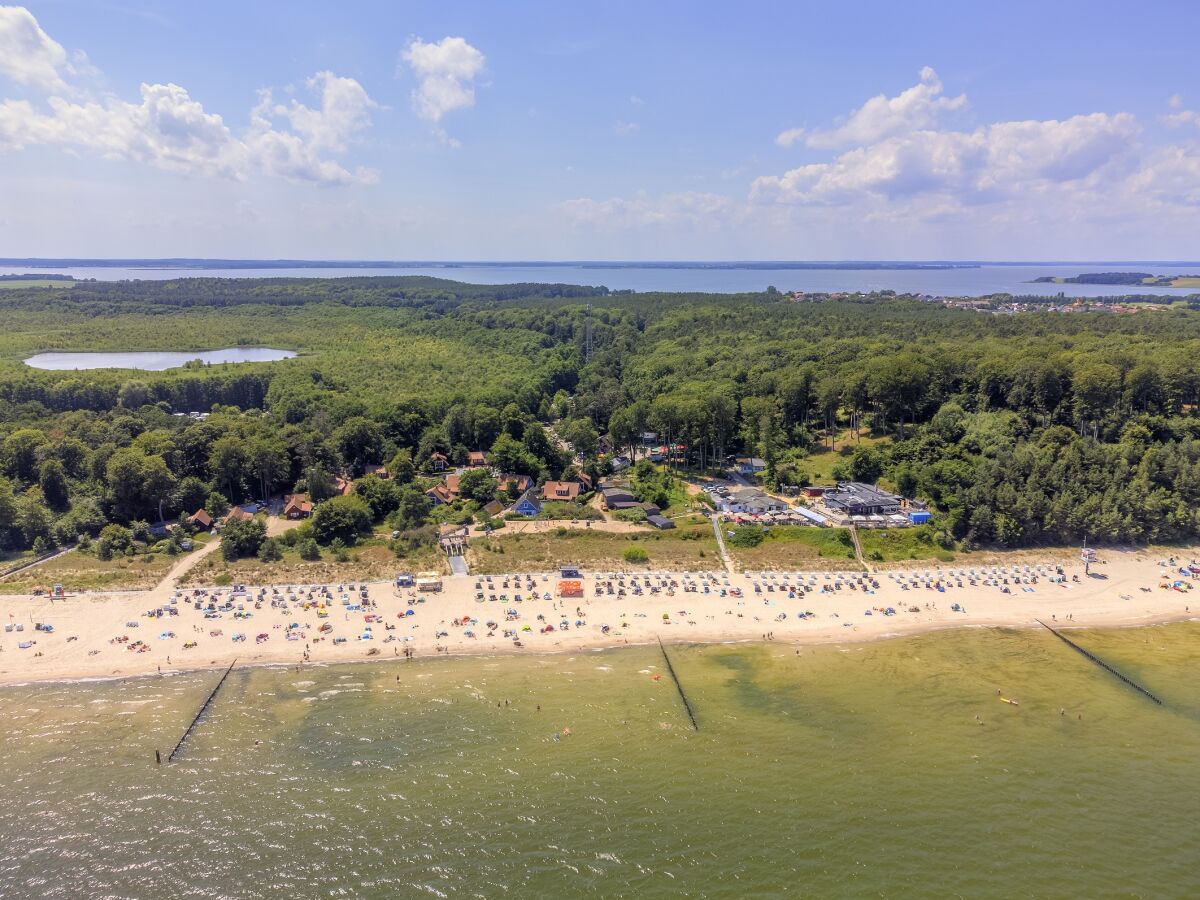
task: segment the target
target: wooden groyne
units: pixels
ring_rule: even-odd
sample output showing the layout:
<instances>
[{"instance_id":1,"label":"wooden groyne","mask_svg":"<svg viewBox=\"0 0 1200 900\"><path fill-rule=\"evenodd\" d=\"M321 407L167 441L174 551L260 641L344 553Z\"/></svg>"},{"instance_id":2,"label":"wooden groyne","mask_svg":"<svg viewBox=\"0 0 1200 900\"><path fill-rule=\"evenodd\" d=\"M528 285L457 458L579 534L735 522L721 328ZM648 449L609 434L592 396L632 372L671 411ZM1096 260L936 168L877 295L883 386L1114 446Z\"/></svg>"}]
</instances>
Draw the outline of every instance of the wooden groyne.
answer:
<instances>
[{"instance_id":1,"label":"wooden groyne","mask_svg":"<svg viewBox=\"0 0 1200 900\"><path fill-rule=\"evenodd\" d=\"M236 657L211 691L168 757L168 763L174 762L177 756L187 740L194 730L202 717L209 708L211 704L237 662ZM160 758L157 750L156 751L156 761Z\"/></svg>"},{"instance_id":2,"label":"wooden groyne","mask_svg":"<svg viewBox=\"0 0 1200 900\"><path fill-rule=\"evenodd\" d=\"M1090 652L1075 643L1055 629L1037 618L1037 622L1073 649L1127 685L1145 696L1159 706L1163 705L1162 701L1147 689L1126 676L1118 670Z\"/></svg>"},{"instance_id":3,"label":"wooden groyne","mask_svg":"<svg viewBox=\"0 0 1200 900\"><path fill-rule=\"evenodd\" d=\"M660 636L658 642L669 673L676 687L687 714L694 730L698 731L698 724L692 707L679 680L663 644Z\"/></svg>"}]
</instances>

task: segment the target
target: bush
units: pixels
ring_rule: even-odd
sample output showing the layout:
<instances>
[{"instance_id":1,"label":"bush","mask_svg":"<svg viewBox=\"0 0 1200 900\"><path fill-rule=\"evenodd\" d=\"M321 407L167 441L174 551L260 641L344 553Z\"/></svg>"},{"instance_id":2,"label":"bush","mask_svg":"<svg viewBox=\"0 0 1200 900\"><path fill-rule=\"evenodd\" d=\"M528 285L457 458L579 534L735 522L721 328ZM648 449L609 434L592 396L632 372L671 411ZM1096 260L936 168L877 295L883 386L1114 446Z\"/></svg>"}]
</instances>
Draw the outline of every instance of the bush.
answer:
<instances>
[{"instance_id":1,"label":"bush","mask_svg":"<svg viewBox=\"0 0 1200 900\"><path fill-rule=\"evenodd\" d=\"M315 540L310 537L299 542L298 547L298 551L301 559L308 561L320 560L320 550Z\"/></svg>"},{"instance_id":2,"label":"bush","mask_svg":"<svg viewBox=\"0 0 1200 900\"><path fill-rule=\"evenodd\" d=\"M281 546L281 542L277 539L271 538L264 541L259 549L258 558L265 562L273 562L281 560L283 557Z\"/></svg>"},{"instance_id":3,"label":"bush","mask_svg":"<svg viewBox=\"0 0 1200 900\"><path fill-rule=\"evenodd\" d=\"M637 546L632 546L624 549L622 554L624 561L632 563L647 563L650 557L644 548Z\"/></svg>"},{"instance_id":4,"label":"bush","mask_svg":"<svg viewBox=\"0 0 1200 900\"><path fill-rule=\"evenodd\" d=\"M759 526L744 526L735 530L728 539L728 543L732 546L745 549L757 547L765 540L764 530Z\"/></svg>"},{"instance_id":5,"label":"bush","mask_svg":"<svg viewBox=\"0 0 1200 900\"><path fill-rule=\"evenodd\" d=\"M221 535L221 554L226 561L234 561L244 557L253 557L258 553L266 538L266 525L259 519L231 521L224 526Z\"/></svg>"}]
</instances>

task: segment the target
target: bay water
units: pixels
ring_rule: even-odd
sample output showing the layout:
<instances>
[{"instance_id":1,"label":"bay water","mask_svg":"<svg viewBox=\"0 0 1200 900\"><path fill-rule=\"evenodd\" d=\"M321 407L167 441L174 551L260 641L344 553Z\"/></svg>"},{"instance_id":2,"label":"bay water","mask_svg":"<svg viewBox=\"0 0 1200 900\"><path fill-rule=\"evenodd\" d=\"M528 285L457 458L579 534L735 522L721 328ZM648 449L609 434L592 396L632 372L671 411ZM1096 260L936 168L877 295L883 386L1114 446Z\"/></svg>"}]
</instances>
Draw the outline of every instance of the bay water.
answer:
<instances>
[{"instance_id":1,"label":"bay water","mask_svg":"<svg viewBox=\"0 0 1200 900\"><path fill-rule=\"evenodd\" d=\"M1045 632L995 629L963 630L869 643L794 648L783 644L667 646L700 728L693 731L658 646L564 655L401 660L315 668L236 669L174 764L155 766L154 751L169 752L221 672L86 683L37 684L0 688L0 897L472 897L1031 896L1197 897L1200 886L1200 623L1072 634L1074 639L1155 692L1165 703L1157 707Z\"/></svg>"}]
</instances>

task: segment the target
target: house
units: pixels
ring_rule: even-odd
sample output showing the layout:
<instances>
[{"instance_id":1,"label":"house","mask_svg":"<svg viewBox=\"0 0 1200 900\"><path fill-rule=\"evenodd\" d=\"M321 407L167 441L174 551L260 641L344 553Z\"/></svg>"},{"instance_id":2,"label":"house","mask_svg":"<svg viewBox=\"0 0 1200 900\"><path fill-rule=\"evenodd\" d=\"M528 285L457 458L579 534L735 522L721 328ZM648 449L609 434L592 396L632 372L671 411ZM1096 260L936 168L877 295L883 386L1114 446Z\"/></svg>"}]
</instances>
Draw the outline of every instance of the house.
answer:
<instances>
[{"instance_id":1,"label":"house","mask_svg":"<svg viewBox=\"0 0 1200 900\"><path fill-rule=\"evenodd\" d=\"M504 510L504 506L499 500L493 500L483 506L481 512L490 518L495 518L501 515Z\"/></svg>"},{"instance_id":2,"label":"house","mask_svg":"<svg viewBox=\"0 0 1200 900\"><path fill-rule=\"evenodd\" d=\"M543 500L551 501L576 501L581 491L582 485L577 481L549 481L544 484L541 495Z\"/></svg>"},{"instance_id":3,"label":"house","mask_svg":"<svg viewBox=\"0 0 1200 900\"><path fill-rule=\"evenodd\" d=\"M365 475L374 475L379 478L385 480L390 479L390 473L385 465L366 465L364 472Z\"/></svg>"},{"instance_id":4,"label":"house","mask_svg":"<svg viewBox=\"0 0 1200 900\"><path fill-rule=\"evenodd\" d=\"M581 493L584 493L592 491L594 487L593 479L585 472L579 471L576 476L576 480L581 484Z\"/></svg>"},{"instance_id":5,"label":"house","mask_svg":"<svg viewBox=\"0 0 1200 900\"><path fill-rule=\"evenodd\" d=\"M213 524L213 520L209 514L202 507L186 519L191 524L201 529L207 530L212 528Z\"/></svg>"},{"instance_id":6,"label":"house","mask_svg":"<svg viewBox=\"0 0 1200 900\"><path fill-rule=\"evenodd\" d=\"M736 467L739 474L746 476L757 474L766 470L767 466L765 460L759 458L747 457L740 457L735 460Z\"/></svg>"},{"instance_id":7,"label":"house","mask_svg":"<svg viewBox=\"0 0 1200 900\"><path fill-rule=\"evenodd\" d=\"M481 451L471 451L468 455L468 467L473 468L480 468L487 466L487 458L485 453Z\"/></svg>"},{"instance_id":8,"label":"house","mask_svg":"<svg viewBox=\"0 0 1200 900\"><path fill-rule=\"evenodd\" d=\"M231 522L252 520L255 516L256 508L253 504L239 507L237 506L231 508L222 521L222 526L227 525Z\"/></svg>"},{"instance_id":9,"label":"house","mask_svg":"<svg viewBox=\"0 0 1200 900\"><path fill-rule=\"evenodd\" d=\"M531 488L522 495L512 506L509 511L518 515L528 517L533 517L537 515L541 512L542 508L541 504L535 495L537 489Z\"/></svg>"},{"instance_id":10,"label":"house","mask_svg":"<svg viewBox=\"0 0 1200 900\"><path fill-rule=\"evenodd\" d=\"M292 520L307 518L311 515L313 506L306 493L302 493L285 495L282 515L286 518Z\"/></svg>"},{"instance_id":11,"label":"house","mask_svg":"<svg viewBox=\"0 0 1200 900\"><path fill-rule=\"evenodd\" d=\"M658 437L656 432L646 431L641 434L641 442L643 447L648 448L658 443Z\"/></svg>"},{"instance_id":12,"label":"house","mask_svg":"<svg viewBox=\"0 0 1200 900\"><path fill-rule=\"evenodd\" d=\"M460 495L460 487L461 473L454 473L445 476L444 485L448 493L453 500L457 500Z\"/></svg>"},{"instance_id":13,"label":"house","mask_svg":"<svg viewBox=\"0 0 1200 900\"><path fill-rule=\"evenodd\" d=\"M899 513L901 508L901 498L868 484L856 482L839 482L833 490L826 491L823 498L826 505L833 511L853 516L882 515L891 515Z\"/></svg>"},{"instance_id":14,"label":"house","mask_svg":"<svg viewBox=\"0 0 1200 900\"><path fill-rule=\"evenodd\" d=\"M807 486L802 489L803 496L809 499L817 499L822 497L826 491L833 490L833 488L822 486Z\"/></svg>"},{"instance_id":15,"label":"house","mask_svg":"<svg viewBox=\"0 0 1200 900\"><path fill-rule=\"evenodd\" d=\"M722 504L724 509L729 512L756 515L786 510L787 506L784 502L772 497L753 487L738 487L729 490L727 495Z\"/></svg>"},{"instance_id":16,"label":"house","mask_svg":"<svg viewBox=\"0 0 1200 900\"><path fill-rule=\"evenodd\" d=\"M430 498L434 505L447 505L453 502L454 498L449 491L444 483L439 483L425 491L425 495Z\"/></svg>"},{"instance_id":17,"label":"house","mask_svg":"<svg viewBox=\"0 0 1200 900\"><path fill-rule=\"evenodd\" d=\"M635 497L628 491L623 489L611 487L601 489L605 510L627 509L639 505Z\"/></svg>"},{"instance_id":18,"label":"house","mask_svg":"<svg viewBox=\"0 0 1200 900\"><path fill-rule=\"evenodd\" d=\"M661 530L672 529L676 527L676 523L672 520L660 514L655 514L647 516L647 522L656 528Z\"/></svg>"},{"instance_id":19,"label":"house","mask_svg":"<svg viewBox=\"0 0 1200 900\"><path fill-rule=\"evenodd\" d=\"M430 457L430 467L433 471L438 472L444 471L449 466L449 459L443 454L439 452L433 452Z\"/></svg>"},{"instance_id":20,"label":"house","mask_svg":"<svg viewBox=\"0 0 1200 900\"><path fill-rule=\"evenodd\" d=\"M335 493L339 496L349 496L353 490L352 482L348 479L340 475L338 475L333 478Z\"/></svg>"},{"instance_id":21,"label":"house","mask_svg":"<svg viewBox=\"0 0 1200 900\"><path fill-rule=\"evenodd\" d=\"M530 489L534 484L533 480L530 476L522 474L504 473L497 478L501 490L510 490L514 493L521 494Z\"/></svg>"},{"instance_id":22,"label":"house","mask_svg":"<svg viewBox=\"0 0 1200 900\"><path fill-rule=\"evenodd\" d=\"M622 454L613 457L610 462L614 472L618 472L631 466L632 464L628 456Z\"/></svg>"}]
</instances>

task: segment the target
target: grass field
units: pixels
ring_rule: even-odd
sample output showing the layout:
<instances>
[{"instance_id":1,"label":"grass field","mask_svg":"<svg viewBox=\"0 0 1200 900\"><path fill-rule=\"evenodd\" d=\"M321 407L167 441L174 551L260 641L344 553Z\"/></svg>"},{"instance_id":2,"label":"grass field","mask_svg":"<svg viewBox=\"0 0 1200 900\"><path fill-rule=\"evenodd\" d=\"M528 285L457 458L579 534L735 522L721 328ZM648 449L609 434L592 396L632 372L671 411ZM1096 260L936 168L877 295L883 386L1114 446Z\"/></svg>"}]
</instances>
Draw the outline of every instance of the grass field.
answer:
<instances>
[{"instance_id":1,"label":"grass field","mask_svg":"<svg viewBox=\"0 0 1200 900\"><path fill-rule=\"evenodd\" d=\"M822 570L858 570L862 567L857 563L852 546L849 542L849 532L843 529L830 529L805 526L772 526L764 536L762 543L755 547L739 547L730 542L727 532L731 530L726 524L726 538L727 548L735 567L744 571L770 569L817 571Z\"/></svg>"},{"instance_id":2,"label":"grass field","mask_svg":"<svg viewBox=\"0 0 1200 900\"><path fill-rule=\"evenodd\" d=\"M834 483L833 470L836 465L850 456L854 448L859 446L868 447L891 442L891 437L884 435L880 436L864 433L856 443L852 431L847 429L839 434L836 442L837 450L831 450L826 447L812 449L807 457L795 461L798 469L808 473L813 485L828 485Z\"/></svg>"},{"instance_id":3,"label":"grass field","mask_svg":"<svg viewBox=\"0 0 1200 900\"><path fill-rule=\"evenodd\" d=\"M864 558L871 564L900 562L908 560L947 563L956 561L957 552L944 549L938 545L934 539L936 531L931 525L900 529L859 529L858 535Z\"/></svg>"},{"instance_id":4,"label":"grass field","mask_svg":"<svg viewBox=\"0 0 1200 900\"><path fill-rule=\"evenodd\" d=\"M137 589L152 587L162 579L173 564L183 557L170 557L164 554L151 554L147 556L121 557L105 561L83 552L75 551L22 571L0 582L0 593L27 593L36 588L50 589L56 583L62 584L67 591Z\"/></svg>"},{"instance_id":5,"label":"grass field","mask_svg":"<svg viewBox=\"0 0 1200 900\"><path fill-rule=\"evenodd\" d=\"M704 524L682 524L677 528L666 532L648 531L625 534L565 528L532 534L493 535L489 538L476 538L471 541L469 560L471 573L490 574L550 571L562 564L576 564L589 571L670 569L695 571L721 568L721 563L711 526ZM623 557L624 550L638 546L646 552L649 561L643 563L629 563Z\"/></svg>"},{"instance_id":6,"label":"grass field","mask_svg":"<svg viewBox=\"0 0 1200 900\"><path fill-rule=\"evenodd\" d=\"M391 580L399 570L448 572L446 558L434 547L425 547L400 560L381 539L372 539L347 551L347 562L337 562L329 550L322 550L322 558L318 560L303 560L294 548L285 548L282 560L266 563L256 558L242 559L232 563L225 561L218 550L184 575L182 583L193 585L219 585L235 583L264 584L325 583L343 581Z\"/></svg>"}]
</instances>

